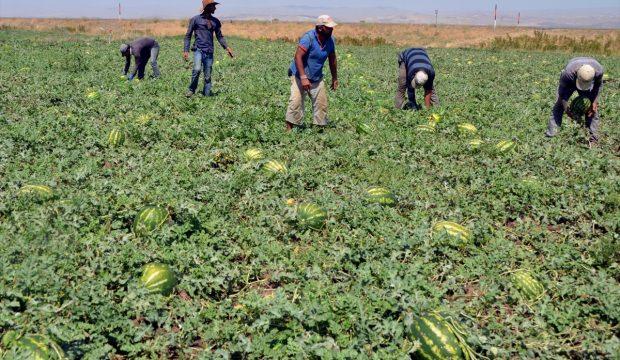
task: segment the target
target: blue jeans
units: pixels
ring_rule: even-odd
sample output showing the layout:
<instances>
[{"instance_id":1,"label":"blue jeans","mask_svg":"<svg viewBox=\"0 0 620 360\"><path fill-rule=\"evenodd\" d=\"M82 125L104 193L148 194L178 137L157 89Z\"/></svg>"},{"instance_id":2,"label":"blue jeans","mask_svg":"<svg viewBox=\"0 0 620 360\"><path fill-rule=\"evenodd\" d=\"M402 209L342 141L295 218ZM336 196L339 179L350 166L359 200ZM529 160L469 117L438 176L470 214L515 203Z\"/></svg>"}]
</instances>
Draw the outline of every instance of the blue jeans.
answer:
<instances>
[{"instance_id":1,"label":"blue jeans","mask_svg":"<svg viewBox=\"0 0 620 360\"><path fill-rule=\"evenodd\" d=\"M197 49L194 54L194 65L192 73L191 81L189 89L194 94L198 85L201 69L204 73L205 81L203 91L203 95L208 96L211 94L212 83L211 80L212 66L214 61L213 58L213 53L207 53Z\"/></svg>"}]
</instances>

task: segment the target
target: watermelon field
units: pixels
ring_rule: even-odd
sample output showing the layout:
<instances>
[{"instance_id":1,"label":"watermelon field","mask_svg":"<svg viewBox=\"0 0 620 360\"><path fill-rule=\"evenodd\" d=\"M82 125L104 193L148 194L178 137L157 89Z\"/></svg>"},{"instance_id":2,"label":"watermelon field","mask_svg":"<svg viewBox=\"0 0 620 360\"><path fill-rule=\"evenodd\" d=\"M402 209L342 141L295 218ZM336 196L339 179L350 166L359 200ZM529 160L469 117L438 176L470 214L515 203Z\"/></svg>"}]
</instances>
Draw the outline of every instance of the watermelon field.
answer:
<instances>
[{"instance_id":1,"label":"watermelon field","mask_svg":"<svg viewBox=\"0 0 620 360\"><path fill-rule=\"evenodd\" d=\"M233 61L218 47L214 69L214 97L184 97L192 69L182 58L182 38L160 38L162 78L130 82L120 79L124 62L118 51L119 41L87 36L2 30L0 38L0 359L20 359L407 359L411 357L479 359L618 359L620 355L620 56L597 56L608 73L601 98L602 138L598 147L590 149L582 123L566 119L560 134L551 140L544 137L561 69L570 58L581 54L455 49L428 49L438 73L436 85L442 106L431 111L403 112L392 109L397 75L397 47L338 46L340 90L329 93L331 125L322 131L311 126L285 134L284 117L291 86L286 73L295 49L294 43L228 39L237 56Z\"/></svg>"}]
</instances>

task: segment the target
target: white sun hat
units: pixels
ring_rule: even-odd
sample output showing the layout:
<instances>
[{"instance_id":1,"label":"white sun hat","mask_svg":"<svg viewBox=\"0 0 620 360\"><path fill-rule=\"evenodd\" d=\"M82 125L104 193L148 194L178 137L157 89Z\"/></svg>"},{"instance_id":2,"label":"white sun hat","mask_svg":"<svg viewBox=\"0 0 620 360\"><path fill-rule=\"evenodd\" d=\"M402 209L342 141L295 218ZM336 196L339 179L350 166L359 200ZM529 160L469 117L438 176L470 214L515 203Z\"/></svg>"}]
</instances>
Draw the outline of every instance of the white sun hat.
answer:
<instances>
[{"instance_id":1,"label":"white sun hat","mask_svg":"<svg viewBox=\"0 0 620 360\"><path fill-rule=\"evenodd\" d=\"M426 72L419 70L421 71L416 72L415 76L411 83L412 87L417 88L424 86L427 83L428 79L428 75Z\"/></svg>"},{"instance_id":2,"label":"white sun hat","mask_svg":"<svg viewBox=\"0 0 620 360\"><path fill-rule=\"evenodd\" d=\"M318 17L316 24L318 26L324 26L332 28L336 27L338 24L334 21L332 17L328 15L322 15Z\"/></svg>"},{"instance_id":3,"label":"white sun hat","mask_svg":"<svg viewBox=\"0 0 620 360\"><path fill-rule=\"evenodd\" d=\"M576 85L577 89L583 91L587 91L591 89L594 81L595 73L595 69L590 65L587 64L580 67L577 73L577 78Z\"/></svg>"}]
</instances>

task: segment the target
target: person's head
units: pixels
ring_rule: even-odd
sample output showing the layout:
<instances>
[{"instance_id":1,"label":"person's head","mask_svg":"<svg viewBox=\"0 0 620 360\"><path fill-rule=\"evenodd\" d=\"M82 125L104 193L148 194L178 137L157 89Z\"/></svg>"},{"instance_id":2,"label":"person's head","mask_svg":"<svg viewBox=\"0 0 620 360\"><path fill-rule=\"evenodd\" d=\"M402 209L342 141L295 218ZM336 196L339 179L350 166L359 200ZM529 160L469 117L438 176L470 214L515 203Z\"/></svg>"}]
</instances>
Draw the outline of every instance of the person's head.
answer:
<instances>
[{"instance_id":1,"label":"person's head","mask_svg":"<svg viewBox=\"0 0 620 360\"><path fill-rule=\"evenodd\" d=\"M317 33L323 36L328 38L332 36L333 30L337 25L337 23L333 20L331 16L327 15L322 15L318 17L316 24L316 29Z\"/></svg>"},{"instance_id":2,"label":"person's head","mask_svg":"<svg viewBox=\"0 0 620 360\"><path fill-rule=\"evenodd\" d=\"M426 84L428 80L428 75L425 71L421 70L417 72L416 72L411 82L411 86L414 88L420 88Z\"/></svg>"},{"instance_id":3,"label":"person's head","mask_svg":"<svg viewBox=\"0 0 620 360\"><path fill-rule=\"evenodd\" d=\"M209 15L211 15L215 13L216 7L219 3L213 0L202 0L202 5L203 13Z\"/></svg>"},{"instance_id":4,"label":"person's head","mask_svg":"<svg viewBox=\"0 0 620 360\"><path fill-rule=\"evenodd\" d=\"M583 91L587 91L591 89L593 85L595 74L595 69L590 65L587 64L580 67L577 73L577 78L576 85L577 89Z\"/></svg>"},{"instance_id":5,"label":"person's head","mask_svg":"<svg viewBox=\"0 0 620 360\"><path fill-rule=\"evenodd\" d=\"M130 48L129 44L123 44L120 46L120 50L121 56L126 56L130 55Z\"/></svg>"}]
</instances>

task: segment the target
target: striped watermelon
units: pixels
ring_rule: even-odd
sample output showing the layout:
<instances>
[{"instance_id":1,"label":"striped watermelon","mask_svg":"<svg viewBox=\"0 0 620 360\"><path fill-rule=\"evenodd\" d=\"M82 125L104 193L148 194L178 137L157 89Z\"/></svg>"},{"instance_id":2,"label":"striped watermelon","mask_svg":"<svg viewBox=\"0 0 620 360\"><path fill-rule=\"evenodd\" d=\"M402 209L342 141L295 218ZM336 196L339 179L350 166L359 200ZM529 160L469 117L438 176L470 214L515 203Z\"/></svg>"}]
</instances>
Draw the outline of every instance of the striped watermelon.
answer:
<instances>
[{"instance_id":1,"label":"striped watermelon","mask_svg":"<svg viewBox=\"0 0 620 360\"><path fill-rule=\"evenodd\" d=\"M515 287L518 289L522 296L528 300L537 300L544 294L545 290L543 285L537 280L534 277L530 272L526 270L520 269L512 274L512 281Z\"/></svg>"},{"instance_id":2,"label":"striped watermelon","mask_svg":"<svg viewBox=\"0 0 620 360\"><path fill-rule=\"evenodd\" d=\"M145 266L140 281L144 287L152 293L158 293L164 295L169 295L177 283L177 279L175 274L169 266L157 263L152 263Z\"/></svg>"},{"instance_id":3,"label":"striped watermelon","mask_svg":"<svg viewBox=\"0 0 620 360\"><path fill-rule=\"evenodd\" d=\"M470 241L472 237L471 232L469 229L457 223L448 221L442 221L435 224L432 229L434 235L437 234L446 234L454 238L462 241L466 243Z\"/></svg>"},{"instance_id":4,"label":"striped watermelon","mask_svg":"<svg viewBox=\"0 0 620 360\"><path fill-rule=\"evenodd\" d=\"M393 206L397 204L397 198L389 189L381 187L373 187L367 190L367 201L371 203L381 204L382 205Z\"/></svg>"},{"instance_id":5,"label":"striped watermelon","mask_svg":"<svg viewBox=\"0 0 620 360\"><path fill-rule=\"evenodd\" d=\"M244 152L244 155L247 160L252 162L262 160L264 157L262 150L255 148L250 148Z\"/></svg>"},{"instance_id":6,"label":"striped watermelon","mask_svg":"<svg viewBox=\"0 0 620 360\"><path fill-rule=\"evenodd\" d=\"M436 124L440 122L442 118L440 114L434 113L429 117L429 123L434 123Z\"/></svg>"},{"instance_id":7,"label":"striped watermelon","mask_svg":"<svg viewBox=\"0 0 620 360\"><path fill-rule=\"evenodd\" d=\"M420 347L415 354L418 358L430 360L451 359L457 360L460 359L472 360L477 358L475 354L465 341L464 337L466 334L452 321L437 313L433 313L420 316L413 316L412 322L409 327L411 335L414 339L420 342Z\"/></svg>"},{"instance_id":8,"label":"striped watermelon","mask_svg":"<svg viewBox=\"0 0 620 360\"><path fill-rule=\"evenodd\" d=\"M19 351L19 355L22 355L24 359L40 360L57 359L67 359L65 353L59 345L47 337L40 335L28 335L19 339L16 344Z\"/></svg>"},{"instance_id":9,"label":"striped watermelon","mask_svg":"<svg viewBox=\"0 0 620 360\"><path fill-rule=\"evenodd\" d=\"M469 140L468 144L471 149L477 149L481 147L484 142L480 139Z\"/></svg>"},{"instance_id":10,"label":"striped watermelon","mask_svg":"<svg viewBox=\"0 0 620 360\"><path fill-rule=\"evenodd\" d=\"M465 134L473 134L477 133L478 130L477 129L473 124L469 123L460 123L462 124L458 124L457 127L460 133Z\"/></svg>"},{"instance_id":11,"label":"striped watermelon","mask_svg":"<svg viewBox=\"0 0 620 360\"><path fill-rule=\"evenodd\" d=\"M164 208L155 206L148 206L139 212L134 221L133 228L134 232L138 235L145 235L157 229L163 225L168 219L169 215L168 211Z\"/></svg>"},{"instance_id":12,"label":"striped watermelon","mask_svg":"<svg viewBox=\"0 0 620 360\"><path fill-rule=\"evenodd\" d=\"M496 150L501 153L505 153L515 148L516 144L515 142L507 140L503 140L496 144L495 147Z\"/></svg>"},{"instance_id":13,"label":"striped watermelon","mask_svg":"<svg viewBox=\"0 0 620 360\"><path fill-rule=\"evenodd\" d=\"M116 129L112 129L114 130L111 130L108 136L108 144L112 147L117 147L123 145L125 141L125 135L123 131Z\"/></svg>"},{"instance_id":14,"label":"striped watermelon","mask_svg":"<svg viewBox=\"0 0 620 360\"><path fill-rule=\"evenodd\" d=\"M424 133L425 132L429 133L433 133L436 131L436 127L435 123L428 123L430 124L425 124L419 125L415 128L419 131L418 132Z\"/></svg>"},{"instance_id":15,"label":"striped watermelon","mask_svg":"<svg viewBox=\"0 0 620 360\"><path fill-rule=\"evenodd\" d=\"M570 105L570 109L574 116L580 117L584 116L592 104L590 100L590 99L587 98L582 96L579 96L572 101Z\"/></svg>"},{"instance_id":16,"label":"striped watermelon","mask_svg":"<svg viewBox=\"0 0 620 360\"><path fill-rule=\"evenodd\" d=\"M320 230L324 225L327 218L327 212L322 208L315 204L309 204L301 204L297 210L297 218L298 224L301 228L308 229Z\"/></svg>"},{"instance_id":17,"label":"striped watermelon","mask_svg":"<svg viewBox=\"0 0 620 360\"><path fill-rule=\"evenodd\" d=\"M28 194L33 195L42 200L51 199L54 195L53 189L48 186L44 185L24 185L19 191L20 194Z\"/></svg>"},{"instance_id":18,"label":"striped watermelon","mask_svg":"<svg viewBox=\"0 0 620 360\"><path fill-rule=\"evenodd\" d=\"M265 170L270 173L275 174L281 173L286 174L288 171L287 167L282 163L278 161L274 160L272 160L264 164L264 166Z\"/></svg>"},{"instance_id":19,"label":"striped watermelon","mask_svg":"<svg viewBox=\"0 0 620 360\"><path fill-rule=\"evenodd\" d=\"M361 122L359 122L356 126L356 131L358 134L362 134L367 135L372 133L375 131L374 127L369 124Z\"/></svg>"}]
</instances>

